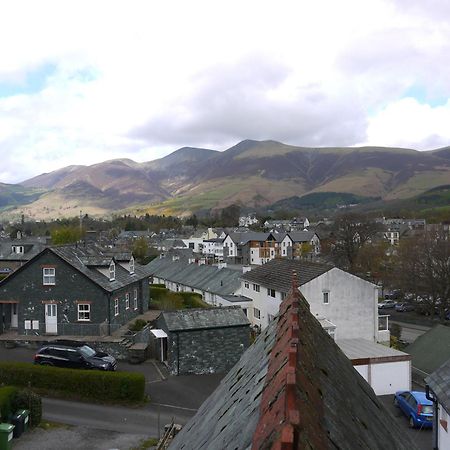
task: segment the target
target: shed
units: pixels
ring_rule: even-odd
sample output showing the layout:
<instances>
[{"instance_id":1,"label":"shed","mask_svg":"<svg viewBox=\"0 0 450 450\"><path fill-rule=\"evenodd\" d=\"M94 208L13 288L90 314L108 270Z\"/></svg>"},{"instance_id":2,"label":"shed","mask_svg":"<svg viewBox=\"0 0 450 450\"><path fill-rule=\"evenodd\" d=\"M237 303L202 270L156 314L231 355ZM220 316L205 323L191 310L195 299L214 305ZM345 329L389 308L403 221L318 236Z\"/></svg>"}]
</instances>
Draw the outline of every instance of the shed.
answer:
<instances>
[{"instance_id":1,"label":"shed","mask_svg":"<svg viewBox=\"0 0 450 450\"><path fill-rule=\"evenodd\" d=\"M190 309L164 312L157 318L157 327L167 333L167 352L163 352L163 360L168 366L171 373L176 375L185 374L198 374L226 372L236 363L250 344L250 324L242 309L238 306L223 307L202 309Z\"/></svg>"}]
</instances>

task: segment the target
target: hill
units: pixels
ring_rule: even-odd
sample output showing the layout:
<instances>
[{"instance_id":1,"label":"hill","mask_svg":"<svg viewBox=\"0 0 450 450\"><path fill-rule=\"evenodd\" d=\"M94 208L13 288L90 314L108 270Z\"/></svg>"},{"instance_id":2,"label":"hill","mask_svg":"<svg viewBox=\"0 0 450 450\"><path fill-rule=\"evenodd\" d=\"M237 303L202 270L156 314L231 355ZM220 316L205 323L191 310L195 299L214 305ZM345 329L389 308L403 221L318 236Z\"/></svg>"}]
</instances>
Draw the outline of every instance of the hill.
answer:
<instances>
[{"instance_id":1,"label":"hill","mask_svg":"<svg viewBox=\"0 0 450 450\"><path fill-rule=\"evenodd\" d=\"M207 149L184 147L163 158L143 163L137 163L128 159L112 160L90 166L71 166L35 177L22 183L22 187L45 189L46 193L22 208L26 214L49 217L79 214L79 209L92 214L104 214L121 211L144 213L189 214L196 211L222 208L234 203L250 208L268 207L274 205L285 208L325 204L327 208L346 202L367 204L378 198L385 202L414 198L436 187L450 184L450 147L424 152L409 149L377 147L344 148L338 147L320 148L298 147L277 142L245 140L223 152ZM8 206L25 204L15 202ZM287 203L276 204L287 199Z\"/></svg>"}]
</instances>

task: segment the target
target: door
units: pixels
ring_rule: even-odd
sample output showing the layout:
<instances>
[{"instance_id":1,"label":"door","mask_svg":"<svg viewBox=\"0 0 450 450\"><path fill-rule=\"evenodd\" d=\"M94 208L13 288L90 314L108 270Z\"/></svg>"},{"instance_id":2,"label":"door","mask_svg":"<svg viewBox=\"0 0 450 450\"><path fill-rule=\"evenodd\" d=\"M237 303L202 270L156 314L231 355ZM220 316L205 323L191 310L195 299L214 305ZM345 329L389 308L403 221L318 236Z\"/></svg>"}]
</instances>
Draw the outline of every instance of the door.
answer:
<instances>
[{"instance_id":1,"label":"door","mask_svg":"<svg viewBox=\"0 0 450 450\"><path fill-rule=\"evenodd\" d=\"M57 334L57 305L55 304L46 304L45 307L45 321L46 333L55 334Z\"/></svg>"},{"instance_id":2,"label":"door","mask_svg":"<svg viewBox=\"0 0 450 450\"><path fill-rule=\"evenodd\" d=\"M18 326L18 304L16 303L12 303L11 306L11 328L17 328Z\"/></svg>"}]
</instances>

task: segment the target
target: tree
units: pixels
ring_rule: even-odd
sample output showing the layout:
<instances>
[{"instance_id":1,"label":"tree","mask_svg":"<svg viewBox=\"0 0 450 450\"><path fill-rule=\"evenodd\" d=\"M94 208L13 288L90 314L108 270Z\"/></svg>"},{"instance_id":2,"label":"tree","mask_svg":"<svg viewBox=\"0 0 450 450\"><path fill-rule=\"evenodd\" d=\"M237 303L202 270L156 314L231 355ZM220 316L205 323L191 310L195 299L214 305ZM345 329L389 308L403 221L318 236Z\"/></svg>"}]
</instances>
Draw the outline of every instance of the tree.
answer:
<instances>
[{"instance_id":1,"label":"tree","mask_svg":"<svg viewBox=\"0 0 450 450\"><path fill-rule=\"evenodd\" d=\"M78 227L70 226L63 226L53 230L51 233L52 244L56 245L69 244L74 243L78 241L82 238L83 234L82 230Z\"/></svg>"},{"instance_id":2,"label":"tree","mask_svg":"<svg viewBox=\"0 0 450 450\"><path fill-rule=\"evenodd\" d=\"M227 227L231 227L240 225L239 224L240 208L237 204L232 204L223 209L222 210L220 215L221 221L221 225Z\"/></svg>"},{"instance_id":3,"label":"tree","mask_svg":"<svg viewBox=\"0 0 450 450\"><path fill-rule=\"evenodd\" d=\"M133 244L132 252L137 261L141 264L145 264L148 252L148 245L147 240L143 237L139 237Z\"/></svg>"}]
</instances>

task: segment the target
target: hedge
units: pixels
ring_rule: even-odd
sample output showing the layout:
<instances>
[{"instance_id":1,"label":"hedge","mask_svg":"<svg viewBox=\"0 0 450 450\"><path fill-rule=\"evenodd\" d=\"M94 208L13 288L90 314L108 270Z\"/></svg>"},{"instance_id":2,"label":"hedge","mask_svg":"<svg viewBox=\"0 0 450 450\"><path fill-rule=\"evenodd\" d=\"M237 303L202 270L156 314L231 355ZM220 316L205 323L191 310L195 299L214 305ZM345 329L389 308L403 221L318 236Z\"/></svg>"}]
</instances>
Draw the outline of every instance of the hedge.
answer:
<instances>
[{"instance_id":1,"label":"hedge","mask_svg":"<svg viewBox=\"0 0 450 450\"><path fill-rule=\"evenodd\" d=\"M15 396L16 397L18 390L17 388L10 386L0 387L0 416L1 422L6 422L11 416L15 410L13 404Z\"/></svg>"},{"instance_id":2,"label":"hedge","mask_svg":"<svg viewBox=\"0 0 450 450\"><path fill-rule=\"evenodd\" d=\"M0 362L0 383L18 386L62 392L90 399L109 401L115 400L128 401L143 401L145 393L145 378L143 374L124 372L112 372L96 370L89 370L67 369L44 366L26 363Z\"/></svg>"}]
</instances>

